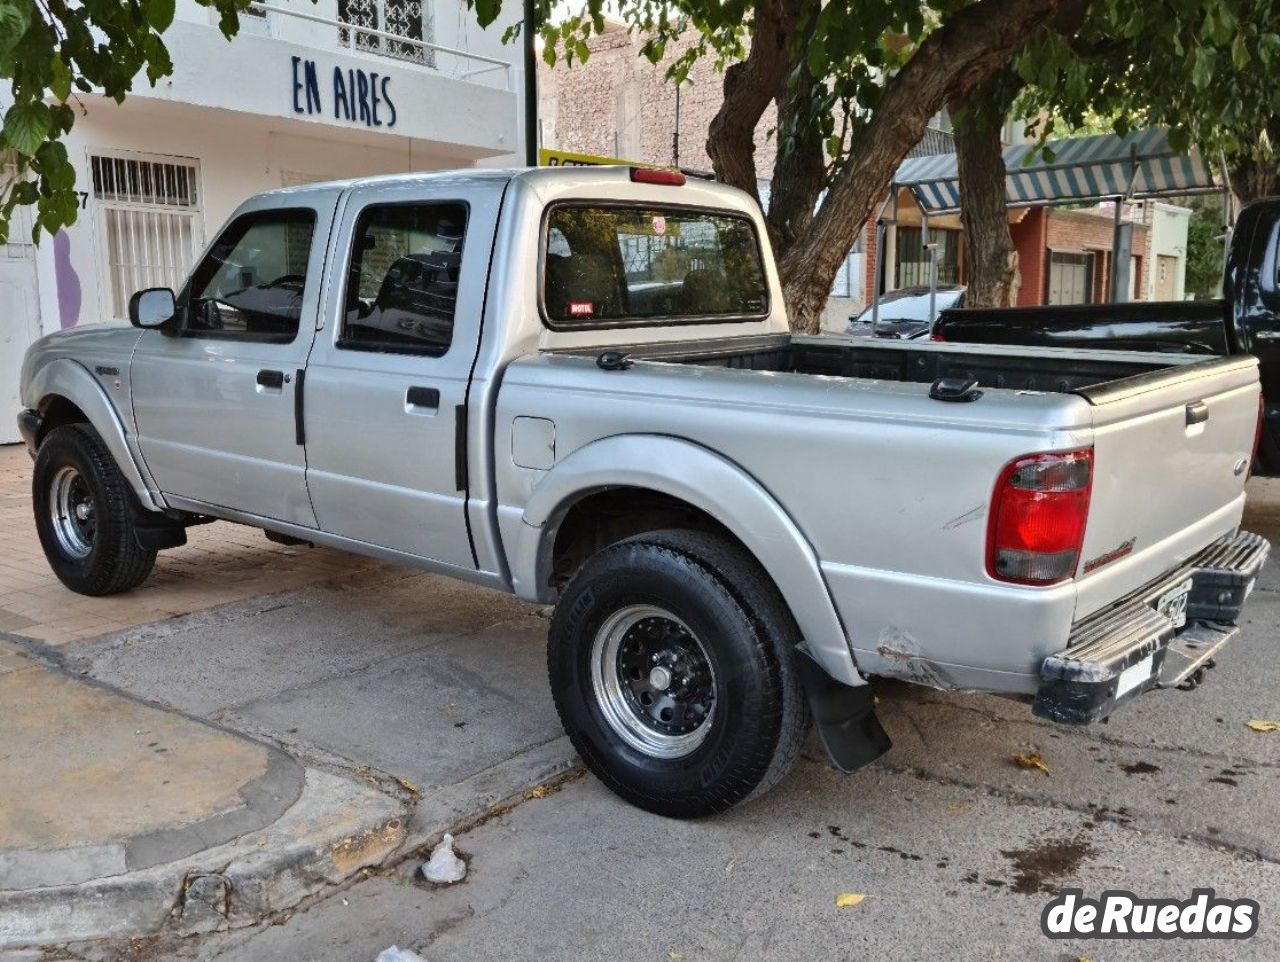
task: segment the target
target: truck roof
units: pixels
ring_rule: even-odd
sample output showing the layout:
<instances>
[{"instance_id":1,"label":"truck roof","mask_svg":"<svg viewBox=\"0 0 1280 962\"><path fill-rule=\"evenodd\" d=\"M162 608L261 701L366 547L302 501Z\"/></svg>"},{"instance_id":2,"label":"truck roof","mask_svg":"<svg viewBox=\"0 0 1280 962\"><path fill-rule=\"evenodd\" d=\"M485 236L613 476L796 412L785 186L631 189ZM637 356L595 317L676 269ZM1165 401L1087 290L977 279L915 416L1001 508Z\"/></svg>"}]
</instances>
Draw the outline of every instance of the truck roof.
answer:
<instances>
[{"instance_id":1,"label":"truck roof","mask_svg":"<svg viewBox=\"0 0 1280 962\"><path fill-rule=\"evenodd\" d=\"M632 165L500 168L468 168L400 173L344 179L287 187L265 192L263 196L296 196L312 192L328 192L368 186L452 182L460 185L518 181L536 190L545 189L553 192L567 188L584 188L598 181L602 186L630 181ZM741 208L746 195L735 188L709 180L690 178L686 186L707 202L711 195L720 195L716 202L732 208Z\"/></svg>"}]
</instances>

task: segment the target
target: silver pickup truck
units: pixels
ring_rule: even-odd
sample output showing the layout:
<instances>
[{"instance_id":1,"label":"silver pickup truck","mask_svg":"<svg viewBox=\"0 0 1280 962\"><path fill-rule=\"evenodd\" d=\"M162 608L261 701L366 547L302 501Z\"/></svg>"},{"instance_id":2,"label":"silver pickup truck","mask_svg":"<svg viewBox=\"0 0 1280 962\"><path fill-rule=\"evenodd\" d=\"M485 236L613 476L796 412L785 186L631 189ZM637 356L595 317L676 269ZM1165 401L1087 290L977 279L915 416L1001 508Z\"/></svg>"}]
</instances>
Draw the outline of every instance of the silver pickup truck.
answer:
<instances>
[{"instance_id":1,"label":"silver pickup truck","mask_svg":"<svg viewBox=\"0 0 1280 962\"><path fill-rule=\"evenodd\" d=\"M48 560L63 583L85 595L126 591L145 579L159 550L185 542L185 527L217 518L261 528L273 539L326 545L428 569L556 607L548 638L551 686L563 724L588 766L621 797L657 813L689 817L722 810L771 787L792 764L813 720L836 766L850 772L887 750L867 681L875 677L1024 698L1041 718L1087 724L1148 690L1196 683L1229 638L1269 546L1239 527L1260 414L1255 360L791 336L761 213L746 194L667 171L621 168L411 174L282 190L246 201L203 255L181 291L141 290L130 303L132 326L95 326L45 337L26 356L20 428L34 457L34 515Z\"/></svg>"}]
</instances>

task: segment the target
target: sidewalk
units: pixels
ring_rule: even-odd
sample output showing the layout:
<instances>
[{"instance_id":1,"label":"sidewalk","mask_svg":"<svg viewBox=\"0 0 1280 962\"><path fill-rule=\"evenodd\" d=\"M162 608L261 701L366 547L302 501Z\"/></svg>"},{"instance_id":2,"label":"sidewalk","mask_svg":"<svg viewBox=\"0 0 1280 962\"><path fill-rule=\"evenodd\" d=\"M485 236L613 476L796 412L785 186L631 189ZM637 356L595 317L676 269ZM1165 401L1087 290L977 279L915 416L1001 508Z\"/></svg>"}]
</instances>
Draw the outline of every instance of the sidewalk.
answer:
<instances>
[{"instance_id":1,"label":"sidewalk","mask_svg":"<svg viewBox=\"0 0 1280 962\"><path fill-rule=\"evenodd\" d=\"M374 867L393 862L562 774L576 763L545 690L545 614L503 594L333 551L276 545L252 529L221 522L190 529L188 546L160 553L154 574L134 592L110 598L82 598L59 585L41 553L30 512L31 461L20 447L0 447L0 957L35 958L39 951L100 939L164 938L257 925Z\"/></svg>"},{"instance_id":2,"label":"sidewalk","mask_svg":"<svg viewBox=\"0 0 1280 962\"><path fill-rule=\"evenodd\" d=\"M22 445L0 445L0 630L53 645L92 638L232 602L340 578L378 567L378 562L328 549L283 546L266 540L262 532L242 526L221 522L189 528L187 546L159 553L154 573L134 592L107 598L85 598L64 588L52 574L41 550L32 516L31 495L32 462Z\"/></svg>"},{"instance_id":3,"label":"sidewalk","mask_svg":"<svg viewBox=\"0 0 1280 962\"><path fill-rule=\"evenodd\" d=\"M306 769L282 751L176 713L161 710L44 665L11 641L0 640L0 853L0 948L100 937L146 934L165 926L177 932L206 931L252 920L384 860L405 837L403 810L395 800L355 780Z\"/></svg>"}]
</instances>

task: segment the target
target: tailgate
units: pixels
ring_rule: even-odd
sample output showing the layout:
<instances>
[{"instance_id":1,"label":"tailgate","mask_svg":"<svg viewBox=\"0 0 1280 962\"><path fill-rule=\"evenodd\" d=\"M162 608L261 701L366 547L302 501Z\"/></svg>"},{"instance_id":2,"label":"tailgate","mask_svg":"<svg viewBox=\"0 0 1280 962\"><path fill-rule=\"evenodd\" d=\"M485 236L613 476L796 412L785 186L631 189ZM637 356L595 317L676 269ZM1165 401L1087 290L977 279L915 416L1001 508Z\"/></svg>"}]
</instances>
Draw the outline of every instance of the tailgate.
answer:
<instances>
[{"instance_id":1,"label":"tailgate","mask_svg":"<svg viewBox=\"0 0 1280 962\"><path fill-rule=\"evenodd\" d=\"M1247 356L1195 362L1080 390L1093 409L1095 474L1078 578L1077 621L1178 565L1218 537L1237 528L1243 511L1245 485L1257 430L1259 397L1256 359Z\"/></svg>"}]
</instances>

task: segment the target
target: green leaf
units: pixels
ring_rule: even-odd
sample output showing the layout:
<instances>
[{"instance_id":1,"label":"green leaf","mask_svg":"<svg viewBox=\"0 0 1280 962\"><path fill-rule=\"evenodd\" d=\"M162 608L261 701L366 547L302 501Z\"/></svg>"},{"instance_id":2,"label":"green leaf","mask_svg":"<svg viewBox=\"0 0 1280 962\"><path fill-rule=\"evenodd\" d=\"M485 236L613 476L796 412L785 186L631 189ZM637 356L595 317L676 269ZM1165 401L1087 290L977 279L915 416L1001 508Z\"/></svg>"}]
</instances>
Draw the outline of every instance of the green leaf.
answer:
<instances>
[{"instance_id":1,"label":"green leaf","mask_svg":"<svg viewBox=\"0 0 1280 962\"><path fill-rule=\"evenodd\" d=\"M175 0L145 0L143 11L146 23L157 32L163 32L172 24L175 13Z\"/></svg>"},{"instance_id":2,"label":"green leaf","mask_svg":"<svg viewBox=\"0 0 1280 962\"><path fill-rule=\"evenodd\" d=\"M500 12L502 7L502 0L474 0L474 6L479 24L482 28L488 26L496 19Z\"/></svg>"},{"instance_id":3,"label":"green leaf","mask_svg":"<svg viewBox=\"0 0 1280 962\"><path fill-rule=\"evenodd\" d=\"M1198 47L1194 53L1191 75L1192 86L1198 91L1203 91L1207 89L1212 81L1216 62L1216 51L1207 47Z\"/></svg>"},{"instance_id":4,"label":"green leaf","mask_svg":"<svg viewBox=\"0 0 1280 962\"><path fill-rule=\"evenodd\" d=\"M26 31L30 23L30 12L35 4L14 2L16 0L0 0L0 50L11 50L18 42Z\"/></svg>"},{"instance_id":5,"label":"green leaf","mask_svg":"<svg viewBox=\"0 0 1280 962\"><path fill-rule=\"evenodd\" d=\"M33 157L50 131L51 121L49 109L43 102L37 101L17 102L7 111L1 136L7 145L26 157Z\"/></svg>"},{"instance_id":6,"label":"green leaf","mask_svg":"<svg viewBox=\"0 0 1280 962\"><path fill-rule=\"evenodd\" d=\"M51 78L49 89L57 100L64 101L69 98L71 91L72 77L70 68L60 55L56 54L51 58L50 67Z\"/></svg>"},{"instance_id":7,"label":"green leaf","mask_svg":"<svg viewBox=\"0 0 1280 962\"><path fill-rule=\"evenodd\" d=\"M1246 68L1250 61L1249 51L1242 35L1237 34L1231 48L1233 66L1238 70L1242 70Z\"/></svg>"}]
</instances>

